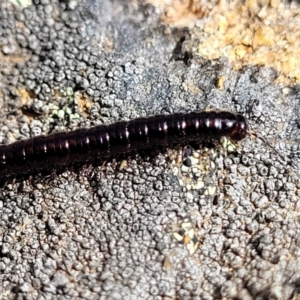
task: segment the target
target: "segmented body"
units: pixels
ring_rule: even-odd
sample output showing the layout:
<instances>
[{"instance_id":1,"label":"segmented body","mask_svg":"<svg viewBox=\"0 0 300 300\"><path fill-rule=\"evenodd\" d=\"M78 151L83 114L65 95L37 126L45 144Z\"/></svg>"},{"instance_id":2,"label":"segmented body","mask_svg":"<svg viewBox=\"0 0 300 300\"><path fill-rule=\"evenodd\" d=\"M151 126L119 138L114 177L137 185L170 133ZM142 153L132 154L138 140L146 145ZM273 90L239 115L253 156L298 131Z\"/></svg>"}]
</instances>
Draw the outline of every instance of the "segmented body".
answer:
<instances>
[{"instance_id":1,"label":"segmented body","mask_svg":"<svg viewBox=\"0 0 300 300\"><path fill-rule=\"evenodd\" d=\"M39 136L26 140L18 141L12 144L0 146L0 176L3 177L34 173L41 170L47 170L74 163L84 163L110 157L114 155L136 151L153 147L171 147L175 144L185 144L191 141L199 142L205 139L217 139L223 136L227 136L234 141L238 141L244 138L247 134L247 124L245 118L241 115L223 111L218 112L214 111L204 112L178 113L167 115L156 115L149 117L139 118L128 121L122 121L108 125L100 125L87 129L83 128L68 132L62 132L56 133L46 136Z\"/></svg>"}]
</instances>

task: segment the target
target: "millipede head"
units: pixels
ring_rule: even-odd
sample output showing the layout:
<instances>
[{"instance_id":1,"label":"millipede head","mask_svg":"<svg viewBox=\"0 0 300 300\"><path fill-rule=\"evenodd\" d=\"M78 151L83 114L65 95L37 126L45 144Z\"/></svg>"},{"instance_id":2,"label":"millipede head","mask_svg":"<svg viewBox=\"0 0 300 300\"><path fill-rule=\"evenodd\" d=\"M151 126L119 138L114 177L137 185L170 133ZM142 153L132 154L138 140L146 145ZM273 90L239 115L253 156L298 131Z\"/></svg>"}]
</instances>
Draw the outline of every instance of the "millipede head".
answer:
<instances>
[{"instance_id":1,"label":"millipede head","mask_svg":"<svg viewBox=\"0 0 300 300\"><path fill-rule=\"evenodd\" d=\"M230 135L230 139L234 141L239 141L245 138L248 132L248 126L245 118L241 115L236 115L237 120L234 128Z\"/></svg>"}]
</instances>

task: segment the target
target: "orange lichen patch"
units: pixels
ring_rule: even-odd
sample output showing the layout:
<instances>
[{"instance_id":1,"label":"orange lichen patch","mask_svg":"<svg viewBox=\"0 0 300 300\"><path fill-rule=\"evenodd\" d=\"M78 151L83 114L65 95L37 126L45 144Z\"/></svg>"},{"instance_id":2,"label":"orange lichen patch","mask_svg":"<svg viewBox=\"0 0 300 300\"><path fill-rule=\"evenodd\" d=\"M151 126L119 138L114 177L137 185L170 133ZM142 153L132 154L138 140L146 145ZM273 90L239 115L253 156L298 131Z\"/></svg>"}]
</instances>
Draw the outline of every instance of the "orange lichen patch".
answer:
<instances>
[{"instance_id":1,"label":"orange lichen patch","mask_svg":"<svg viewBox=\"0 0 300 300\"><path fill-rule=\"evenodd\" d=\"M19 94L21 102L21 105L24 106L28 104L28 102L32 100L33 96L33 95L24 88L20 88L22 89L17 90L18 95Z\"/></svg>"},{"instance_id":2,"label":"orange lichen patch","mask_svg":"<svg viewBox=\"0 0 300 300\"><path fill-rule=\"evenodd\" d=\"M167 256L166 256L163 263L163 268L168 270L172 270L174 267L169 257Z\"/></svg>"},{"instance_id":3,"label":"orange lichen patch","mask_svg":"<svg viewBox=\"0 0 300 300\"><path fill-rule=\"evenodd\" d=\"M225 81L226 80L225 76L222 76L218 78L216 84L217 87L222 90L224 89Z\"/></svg>"},{"instance_id":4,"label":"orange lichen patch","mask_svg":"<svg viewBox=\"0 0 300 300\"><path fill-rule=\"evenodd\" d=\"M148 0L147 3L163 8L162 20L166 23L171 24L177 26L189 26L192 20L202 18L206 15L206 11L205 7L199 1L195 0L174 0L166 1Z\"/></svg>"},{"instance_id":5,"label":"orange lichen patch","mask_svg":"<svg viewBox=\"0 0 300 300\"><path fill-rule=\"evenodd\" d=\"M261 66L272 67L277 70L281 74L277 80L285 83L300 82L299 60L300 62L300 33L299 29L300 19L300 6L296 4L287 5L279 0L265 0L229 1L221 0L216 4L202 0L170 1L159 1L162 12L162 20L167 23L177 27L182 27L187 26L191 28L191 24L195 25L190 31L194 44L192 51L207 59L217 59L223 57L227 57L235 69L239 69L246 65L257 65ZM149 0L150 3L155 1Z\"/></svg>"},{"instance_id":6,"label":"orange lichen patch","mask_svg":"<svg viewBox=\"0 0 300 300\"><path fill-rule=\"evenodd\" d=\"M9 64L24 63L28 61L30 59L31 55L26 55L20 56L22 55L15 54L3 55L1 52L0 57L0 61L8 65Z\"/></svg>"},{"instance_id":7,"label":"orange lichen patch","mask_svg":"<svg viewBox=\"0 0 300 300\"><path fill-rule=\"evenodd\" d=\"M298 62L300 58L299 43L299 33L297 27L300 21L300 8L296 13L289 8L282 5L277 7L266 6L260 9L256 15L249 17L250 12L256 11L253 5L249 7L240 5L235 6L240 9L235 11L234 9L224 12L222 17L225 17L226 21L217 14L211 17L215 25L214 30L205 31L206 36L198 47L198 53L203 56L209 59L214 59L223 56L228 57L236 69L240 68L247 64L271 67L277 70L282 74L278 80L282 81L288 78L292 80L300 81L300 75ZM219 31L221 27L227 29ZM286 13L281 14L282 10ZM227 28L223 25L227 24ZM286 16L283 19L282 15Z\"/></svg>"},{"instance_id":8,"label":"orange lichen patch","mask_svg":"<svg viewBox=\"0 0 300 300\"><path fill-rule=\"evenodd\" d=\"M228 58L236 69L243 67L245 65L256 65L272 67L282 73L278 81L285 81L286 79L300 81L300 75L298 62L300 58L300 34L298 29L298 25L300 21L300 8L297 7L293 9L283 5L276 5L275 1L270 5L255 5L255 1L248 1L243 5L240 3L228 6L224 9L211 11L211 14L203 25L203 31L200 31L195 28L193 33L200 37L201 43L198 47L197 52L202 56L209 59L215 59L224 56Z\"/></svg>"},{"instance_id":9,"label":"orange lichen patch","mask_svg":"<svg viewBox=\"0 0 300 300\"><path fill-rule=\"evenodd\" d=\"M275 38L275 33L271 26L261 26L254 32L252 45L254 49L257 49L261 46L272 46Z\"/></svg>"},{"instance_id":10,"label":"orange lichen patch","mask_svg":"<svg viewBox=\"0 0 300 300\"><path fill-rule=\"evenodd\" d=\"M88 114L89 110L93 104L93 103L89 97L84 93L78 93L75 98L79 109L80 113L84 114Z\"/></svg>"},{"instance_id":11,"label":"orange lichen patch","mask_svg":"<svg viewBox=\"0 0 300 300\"><path fill-rule=\"evenodd\" d=\"M58 88L54 88L54 98L57 99L63 97L63 95L60 89Z\"/></svg>"},{"instance_id":12,"label":"orange lichen patch","mask_svg":"<svg viewBox=\"0 0 300 300\"><path fill-rule=\"evenodd\" d=\"M22 22L16 22L16 26L20 29L24 29L25 28L25 24Z\"/></svg>"}]
</instances>

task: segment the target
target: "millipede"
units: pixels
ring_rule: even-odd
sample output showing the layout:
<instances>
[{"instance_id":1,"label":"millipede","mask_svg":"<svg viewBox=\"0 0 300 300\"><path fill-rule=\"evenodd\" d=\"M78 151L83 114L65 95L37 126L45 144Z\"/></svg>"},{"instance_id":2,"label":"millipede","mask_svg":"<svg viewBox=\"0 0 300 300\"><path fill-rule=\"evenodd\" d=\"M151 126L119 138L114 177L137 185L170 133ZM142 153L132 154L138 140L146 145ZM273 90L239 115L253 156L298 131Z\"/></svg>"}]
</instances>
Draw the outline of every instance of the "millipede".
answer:
<instances>
[{"instance_id":1,"label":"millipede","mask_svg":"<svg viewBox=\"0 0 300 300\"><path fill-rule=\"evenodd\" d=\"M178 113L167 115L156 115L148 117L137 118L129 121L121 121L108 125L100 125L86 129L87 128L77 129L73 131L53 133L47 136L42 135L25 140L21 140L7 145L0 146L0 177L4 178L7 177L18 176L56 168L76 163L82 164L108 158L115 155L148 149L152 147L171 147L178 144L185 144L191 142L200 142L206 139L217 139L221 137L228 137L233 141L239 141L246 137L248 129L247 122L243 115L224 111L204 111L200 112Z\"/></svg>"}]
</instances>

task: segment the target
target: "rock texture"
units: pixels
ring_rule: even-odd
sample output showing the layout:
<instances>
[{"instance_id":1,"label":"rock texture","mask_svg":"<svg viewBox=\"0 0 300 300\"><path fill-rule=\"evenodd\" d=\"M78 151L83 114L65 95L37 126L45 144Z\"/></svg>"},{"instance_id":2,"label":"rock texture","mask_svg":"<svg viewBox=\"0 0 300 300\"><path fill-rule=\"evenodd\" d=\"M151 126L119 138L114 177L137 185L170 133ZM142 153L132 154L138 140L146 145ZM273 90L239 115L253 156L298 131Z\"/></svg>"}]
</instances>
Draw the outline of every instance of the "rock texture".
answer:
<instances>
[{"instance_id":1,"label":"rock texture","mask_svg":"<svg viewBox=\"0 0 300 300\"><path fill-rule=\"evenodd\" d=\"M44 175L38 174L30 178L8 182L0 188L0 299L259 299L298 299L300 271L299 212L300 208L299 155L299 85L278 83L280 70L248 65L238 70L223 56L211 61L196 47L205 43L202 24L210 24L212 9L217 10L217 5L209 2L201 11L192 10L192 15L197 21L192 28L181 28L168 19L164 7L140 1L78 1L34 0L32 6L22 7L5 0L0 2L0 140L2 144L43 134L156 114L207 109L219 109L237 111L247 116L251 130L249 136L239 144L205 142L191 154L189 150L179 148L162 151L155 149L149 153L137 153L126 159L110 159L105 164L66 169L60 174ZM286 5L279 8L286 12L292 9ZM228 47L221 44L211 45L216 53L216 47Z\"/></svg>"}]
</instances>

